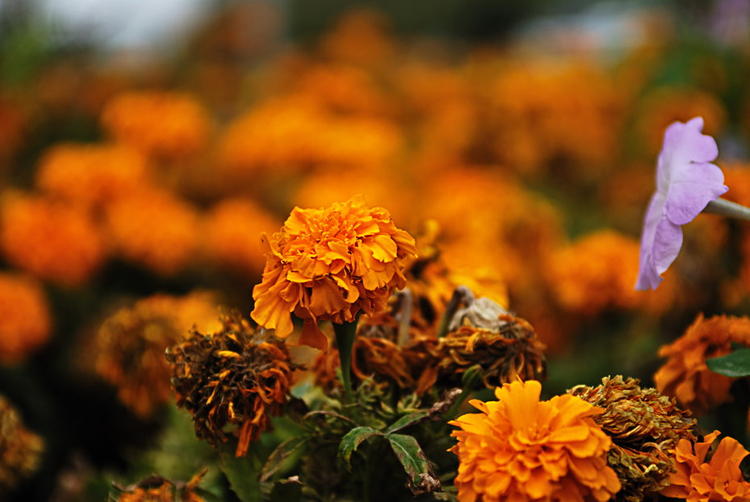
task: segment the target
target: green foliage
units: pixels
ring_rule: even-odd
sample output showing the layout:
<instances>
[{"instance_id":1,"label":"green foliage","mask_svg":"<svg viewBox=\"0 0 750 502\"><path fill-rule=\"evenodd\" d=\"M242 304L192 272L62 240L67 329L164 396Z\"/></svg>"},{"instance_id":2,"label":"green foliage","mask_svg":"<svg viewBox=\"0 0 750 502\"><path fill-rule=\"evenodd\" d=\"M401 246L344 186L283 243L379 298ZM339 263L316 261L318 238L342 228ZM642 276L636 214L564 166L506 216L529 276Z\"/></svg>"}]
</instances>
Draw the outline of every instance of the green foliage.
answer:
<instances>
[{"instance_id":1,"label":"green foliage","mask_svg":"<svg viewBox=\"0 0 750 502\"><path fill-rule=\"evenodd\" d=\"M378 435L382 435L382 433L368 426L360 426L352 429L343 437L339 445L339 455L349 469L351 466L351 455L363 442L371 437Z\"/></svg>"},{"instance_id":2,"label":"green foliage","mask_svg":"<svg viewBox=\"0 0 750 502\"><path fill-rule=\"evenodd\" d=\"M410 487L415 491L432 491L432 489L439 487L439 482L435 479L427 459L416 439L412 436L400 434L390 434L386 436L393 450L408 476L410 481Z\"/></svg>"},{"instance_id":3,"label":"green foliage","mask_svg":"<svg viewBox=\"0 0 750 502\"><path fill-rule=\"evenodd\" d=\"M260 502L263 500L261 490L260 474L262 467L260 460L255 453L251 450L246 457L237 458L230 449L223 448L220 453L220 468L227 478L230 484L231 489L242 502Z\"/></svg>"},{"instance_id":4,"label":"green foliage","mask_svg":"<svg viewBox=\"0 0 750 502\"><path fill-rule=\"evenodd\" d=\"M750 376L750 348L743 348L735 351L727 355L705 360L709 369L716 373L730 377L735 378Z\"/></svg>"}]
</instances>

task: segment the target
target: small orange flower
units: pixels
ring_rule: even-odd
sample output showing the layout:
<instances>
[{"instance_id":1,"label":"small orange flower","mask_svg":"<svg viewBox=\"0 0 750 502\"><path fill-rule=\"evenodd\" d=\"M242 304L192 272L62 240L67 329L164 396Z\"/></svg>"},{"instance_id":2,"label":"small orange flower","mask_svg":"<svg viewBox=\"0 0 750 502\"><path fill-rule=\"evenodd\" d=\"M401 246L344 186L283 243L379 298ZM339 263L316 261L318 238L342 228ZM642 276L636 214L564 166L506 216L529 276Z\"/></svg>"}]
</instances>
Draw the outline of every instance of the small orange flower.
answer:
<instances>
[{"instance_id":1,"label":"small orange flower","mask_svg":"<svg viewBox=\"0 0 750 502\"><path fill-rule=\"evenodd\" d=\"M20 360L27 354L44 343L49 338L51 321L44 292L35 281L19 276L0 272L0 317L3 321L0 325L0 361L11 362Z\"/></svg>"},{"instance_id":2,"label":"small orange flower","mask_svg":"<svg viewBox=\"0 0 750 502\"><path fill-rule=\"evenodd\" d=\"M102 113L102 125L120 142L131 145L147 154L170 160L182 159L198 152L206 145L211 128L210 120L206 111L192 96L176 92L154 92L128 92L114 97L105 107Z\"/></svg>"},{"instance_id":3,"label":"small orange flower","mask_svg":"<svg viewBox=\"0 0 750 502\"><path fill-rule=\"evenodd\" d=\"M672 344L660 347L659 356L668 358L666 363L654 374L654 382L660 392L675 397L680 404L699 415L730 399L729 390L734 379L710 371L706 364L706 359L725 355L731 352L733 343L750 346L750 319L745 317L716 316L705 319L701 313L683 335Z\"/></svg>"},{"instance_id":4,"label":"small orange flower","mask_svg":"<svg viewBox=\"0 0 750 502\"><path fill-rule=\"evenodd\" d=\"M723 501L728 502L744 502L750 499L750 483L744 480L739 464L750 453L736 440L730 437L725 437L719 441L720 431L714 431L701 441L693 443L686 439L680 439L674 451L675 471L670 478L671 485L660 492L664 496L687 500L693 502Z\"/></svg>"},{"instance_id":5,"label":"small orange flower","mask_svg":"<svg viewBox=\"0 0 750 502\"><path fill-rule=\"evenodd\" d=\"M455 480L460 502L539 501L570 501L593 500L604 502L620 489L620 483L615 473L607 464L606 455L612 443L610 439L593 420L602 410L577 397L568 394L554 397L548 401L540 401L541 385L538 381L530 380L526 382L517 381L496 389L495 394L499 401L483 402L475 399L470 402L482 413L464 415L449 423L461 428L451 434L459 440L452 450L459 458L458 474Z\"/></svg>"},{"instance_id":6,"label":"small orange flower","mask_svg":"<svg viewBox=\"0 0 750 502\"><path fill-rule=\"evenodd\" d=\"M104 247L97 229L90 217L85 211L44 198L15 194L11 194L3 201L1 218L0 244L7 260L12 264L39 277L70 286L76 286L85 282L99 266L105 257Z\"/></svg>"},{"instance_id":7,"label":"small orange flower","mask_svg":"<svg viewBox=\"0 0 750 502\"><path fill-rule=\"evenodd\" d=\"M251 316L263 327L276 330L277 336L286 337L293 331L291 313L305 320L305 328L300 342L324 349L328 342L317 326L317 320L329 320L335 323L352 322L360 312L371 314L384 308L392 291L405 285L404 267L406 260L416 254L414 239L406 232L397 228L386 210L381 208L366 208L361 200L354 199L322 209L294 209L280 231L272 236L268 242L267 260L262 280L253 290L255 306Z\"/></svg>"}]
</instances>

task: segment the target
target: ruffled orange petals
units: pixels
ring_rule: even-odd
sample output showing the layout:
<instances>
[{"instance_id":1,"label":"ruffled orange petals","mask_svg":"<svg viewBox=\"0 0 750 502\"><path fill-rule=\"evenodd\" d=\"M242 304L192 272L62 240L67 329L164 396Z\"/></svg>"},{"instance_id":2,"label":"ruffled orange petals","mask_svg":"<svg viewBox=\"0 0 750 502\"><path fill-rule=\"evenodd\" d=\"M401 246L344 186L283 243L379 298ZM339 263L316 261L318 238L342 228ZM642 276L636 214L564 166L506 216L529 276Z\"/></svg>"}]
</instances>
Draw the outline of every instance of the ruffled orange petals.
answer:
<instances>
[{"instance_id":1,"label":"ruffled orange petals","mask_svg":"<svg viewBox=\"0 0 750 502\"><path fill-rule=\"evenodd\" d=\"M329 320L335 323L352 322L360 312L373 313L384 308L390 294L394 289L404 287L406 281L403 270L408 259L416 255L414 239L406 232L396 227L387 211L381 208L366 208L358 198L323 209L294 209L279 233L274 234L267 242L266 261L262 282L253 289L255 304L251 317L263 327L276 330L277 336L286 337L293 331L292 313L306 321L300 342L323 348L328 345L317 327L317 320Z\"/></svg>"},{"instance_id":2,"label":"ruffled orange petals","mask_svg":"<svg viewBox=\"0 0 750 502\"><path fill-rule=\"evenodd\" d=\"M620 482L612 469L607 466L606 455L612 441L593 420L594 416L601 413L600 409L572 395L557 396L548 401L540 401L541 385L538 381L530 380L525 382L517 381L496 389L497 401L482 402L477 400L471 402L481 413L464 415L450 423L460 428L451 434L459 440L452 450L459 458L458 475L455 480L460 502L498 502L502 500L535 501L567 500L576 501L589 500L606 501L620 489Z\"/></svg>"}]
</instances>

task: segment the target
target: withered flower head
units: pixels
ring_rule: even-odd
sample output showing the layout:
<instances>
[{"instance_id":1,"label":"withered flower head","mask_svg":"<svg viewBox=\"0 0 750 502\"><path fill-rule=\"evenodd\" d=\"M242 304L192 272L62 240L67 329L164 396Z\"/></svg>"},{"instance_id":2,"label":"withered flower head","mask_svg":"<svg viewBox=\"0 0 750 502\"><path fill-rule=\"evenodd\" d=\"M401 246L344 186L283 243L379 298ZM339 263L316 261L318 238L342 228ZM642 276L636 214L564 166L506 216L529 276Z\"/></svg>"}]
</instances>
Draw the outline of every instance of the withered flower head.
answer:
<instances>
[{"instance_id":1,"label":"withered flower head","mask_svg":"<svg viewBox=\"0 0 750 502\"><path fill-rule=\"evenodd\" d=\"M181 340L194 324L203 329L213 329L217 327L214 320L218 312L211 294L204 292L196 292L183 297L176 297L165 295L154 295L136 302L133 306L120 309L104 321L98 329L94 340L96 353L94 358L95 370L102 377L117 388L118 398L135 413L142 417L149 417L156 408L170 399L171 395L169 380L170 371L163 354L165 349Z\"/></svg>"},{"instance_id":2,"label":"withered flower head","mask_svg":"<svg viewBox=\"0 0 750 502\"><path fill-rule=\"evenodd\" d=\"M636 378L623 379L620 375L613 377L604 377L600 385L594 387L579 385L567 391L604 410L602 414L595 416L594 420L612 438L613 444L607 455L608 465L614 469L623 486L616 496L617 501L638 502L643 500L647 494L654 494L669 484L668 478L674 467L668 451L675 447L680 439L692 440L696 422L689 413L678 408L673 400L652 388L642 388Z\"/></svg>"},{"instance_id":3,"label":"withered flower head","mask_svg":"<svg viewBox=\"0 0 750 502\"><path fill-rule=\"evenodd\" d=\"M283 338L289 335L293 329L291 314L306 320L301 342L320 348L327 348L327 340L317 327L317 320L329 320L335 323L352 322L360 312L373 313L382 310L394 289L405 287L406 280L404 274L405 261L416 253L414 239L406 232L396 227L388 212L381 208L368 208L357 198L322 209L294 209L280 231L272 236L268 242L267 259L262 280L253 290L255 305L251 317L263 327L275 330L277 335Z\"/></svg>"},{"instance_id":4,"label":"withered flower head","mask_svg":"<svg viewBox=\"0 0 750 502\"><path fill-rule=\"evenodd\" d=\"M18 412L4 397L0 396L0 494L14 488L17 484L36 470L44 447L42 438L26 429Z\"/></svg>"},{"instance_id":5,"label":"withered flower head","mask_svg":"<svg viewBox=\"0 0 750 502\"><path fill-rule=\"evenodd\" d=\"M271 416L280 414L288 398L294 366L291 362L285 344L264 330L257 330L236 313L222 317L222 329L212 334L205 334L195 329L186 340L168 349L166 355L171 367L172 383L177 396L177 404L192 413L197 436L215 444L228 441L228 434L237 438L235 454L239 458L247 453L250 442L258 438L261 432L269 428Z\"/></svg>"},{"instance_id":6,"label":"withered flower head","mask_svg":"<svg viewBox=\"0 0 750 502\"><path fill-rule=\"evenodd\" d=\"M199 485L208 470L204 469L193 477L187 482L171 481L161 476L156 475L150 476L142 480L135 485L119 489L122 493L119 495L118 502L204 502L205 499L196 493Z\"/></svg>"}]
</instances>

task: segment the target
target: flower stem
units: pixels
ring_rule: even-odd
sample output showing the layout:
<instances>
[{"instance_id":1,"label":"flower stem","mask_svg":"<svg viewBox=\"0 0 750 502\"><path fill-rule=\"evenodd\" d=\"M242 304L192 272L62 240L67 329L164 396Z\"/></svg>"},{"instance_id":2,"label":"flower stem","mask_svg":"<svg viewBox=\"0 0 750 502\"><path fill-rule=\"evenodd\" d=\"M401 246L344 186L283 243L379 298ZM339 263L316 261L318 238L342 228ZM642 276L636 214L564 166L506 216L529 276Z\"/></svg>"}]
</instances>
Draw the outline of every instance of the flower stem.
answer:
<instances>
[{"instance_id":1,"label":"flower stem","mask_svg":"<svg viewBox=\"0 0 750 502\"><path fill-rule=\"evenodd\" d=\"M352 350L357 328L357 321L339 324L333 323L336 340L336 344L339 351L341 374L346 399L350 401L352 396L351 375L351 366Z\"/></svg>"},{"instance_id":2,"label":"flower stem","mask_svg":"<svg viewBox=\"0 0 750 502\"><path fill-rule=\"evenodd\" d=\"M722 198L718 198L708 203L703 212L707 213L716 214L728 217L746 220L750 221L750 208L730 201Z\"/></svg>"}]
</instances>

